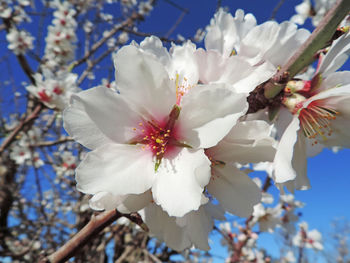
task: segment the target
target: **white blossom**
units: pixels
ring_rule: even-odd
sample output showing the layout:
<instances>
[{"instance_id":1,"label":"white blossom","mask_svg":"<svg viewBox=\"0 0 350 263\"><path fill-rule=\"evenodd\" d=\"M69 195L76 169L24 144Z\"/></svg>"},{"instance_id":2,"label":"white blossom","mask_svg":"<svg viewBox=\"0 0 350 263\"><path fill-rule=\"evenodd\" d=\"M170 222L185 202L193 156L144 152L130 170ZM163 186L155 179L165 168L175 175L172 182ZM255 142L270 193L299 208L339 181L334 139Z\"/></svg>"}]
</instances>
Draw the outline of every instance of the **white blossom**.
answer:
<instances>
[{"instance_id":1,"label":"white blossom","mask_svg":"<svg viewBox=\"0 0 350 263\"><path fill-rule=\"evenodd\" d=\"M44 69L42 74L38 73L34 75L36 85L31 85L26 87L29 92L30 92L42 101L46 105L51 108L56 108L62 110L68 105L71 95L81 90L76 86L77 75L63 71L58 72L55 74L48 69Z\"/></svg>"},{"instance_id":2,"label":"white blossom","mask_svg":"<svg viewBox=\"0 0 350 263\"><path fill-rule=\"evenodd\" d=\"M9 32L6 36L7 40L9 43L8 48L13 51L16 55L25 54L28 50L33 49L33 45L34 37L31 36L29 32L22 30L18 30L11 28Z\"/></svg>"},{"instance_id":3,"label":"white blossom","mask_svg":"<svg viewBox=\"0 0 350 263\"><path fill-rule=\"evenodd\" d=\"M203 195L203 190L210 180L210 162L204 152L204 148L212 147L227 134L236 121L246 110L246 103L243 97L227 89L225 85L198 85L186 93L180 91L179 82L170 78L166 69L156 58L134 46L130 45L119 50L115 58L116 74L116 83L120 94L101 87L88 90L73 96L71 105L64 113L65 129L78 141L92 150L77 168L76 177L79 191L96 195L102 192L106 192L116 196L131 194L140 194L152 188L153 201L171 216L181 216L199 208Z\"/></svg>"},{"instance_id":4,"label":"white blossom","mask_svg":"<svg viewBox=\"0 0 350 263\"><path fill-rule=\"evenodd\" d=\"M305 222L303 222L299 224L300 231L293 237L293 245L294 245L298 247L302 247L311 248L317 250L323 250L322 240L322 236L320 232L315 229L310 231L308 229L308 224Z\"/></svg>"}]
</instances>

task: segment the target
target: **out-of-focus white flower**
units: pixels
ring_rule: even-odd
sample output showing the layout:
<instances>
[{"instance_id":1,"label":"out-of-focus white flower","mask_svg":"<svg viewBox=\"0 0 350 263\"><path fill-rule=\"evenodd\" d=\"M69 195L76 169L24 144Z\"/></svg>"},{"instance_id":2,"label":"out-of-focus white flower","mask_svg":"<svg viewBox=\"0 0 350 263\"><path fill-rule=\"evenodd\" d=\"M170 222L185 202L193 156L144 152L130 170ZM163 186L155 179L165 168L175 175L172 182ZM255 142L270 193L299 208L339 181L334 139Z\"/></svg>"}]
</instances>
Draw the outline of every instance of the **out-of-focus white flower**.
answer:
<instances>
[{"instance_id":1,"label":"out-of-focus white flower","mask_svg":"<svg viewBox=\"0 0 350 263\"><path fill-rule=\"evenodd\" d=\"M140 2L138 6L138 10L139 14L144 15L148 15L153 9L153 7L151 3L149 2L151 1L144 1Z\"/></svg>"},{"instance_id":2,"label":"out-of-focus white flower","mask_svg":"<svg viewBox=\"0 0 350 263\"><path fill-rule=\"evenodd\" d=\"M12 8L5 5L0 5L0 17L6 19L10 17L12 13Z\"/></svg>"},{"instance_id":3,"label":"out-of-focus white flower","mask_svg":"<svg viewBox=\"0 0 350 263\"><path fill-rule=\"evenodd\" d=\"M127 32L123 32L119 34L118 39L117 39L120 44L124 45L129 39L129 34Z\"/></svg>"},{"instance_id":4,"label":"out-of-focus white flower","mask_svg":"<svg viewBox=\"0 0 350 263\"><path fill-rule=\"evenodd\" d=\"M51 108L56 108L62 110L68 105L71 95L81 90L76 86L77 75L63 71L58 72L54 74L50 71L44 68L43 74L37 73L34 76L36 83L35 85L31 85L26 87L28 91L34 95L42 101L46 105Z\"/></svg>"},{"instance_id":5,"label":"out-of-focus white flower","mask_svg":"<svg viewBox=\"0 0 350 263\"><path fill-rule=\"evenodd\" d=\"M288 251L284 257L282 257L281 262L284 263L292 263L296 262L296 259L294 255L293 251Z\"/></svg>"},{"instance_id":6,"label":"out-of-focus white flower","mask_svg":"<svg viewBox=\"0 0 350 263\"><path fill-rule=\"evenodd\" d=\"M254 206L253 218L250 224L253 225L257 223L259 223L259 229L262 233L267 231L271 233L274 232L274 229L282 224L281 217L282 211L282 207L279 203L276 207L273 208L269 207L265 208L262 204L258 204Z\"/></svg>"},{"instance_id":7,"label":"out-of-focus white flower","mask_svg":"<svg viewBox=\"0 0 350 263\"><path fill-rule=\"evenodd\" d=\"M301 25L303 25L306 19L312 15L312 6L310 0L303 0L303 2L295 7L296 14L292 16L290 20L295 23Z\"/></svg>"},{"instance_id":8,"label":"out-of-focus white flower","mask_svg":"<svg viewBox=\"0 0 350 263\"><path fill-rule=\"evenodd\" d=\"M297 246L298 247L302 247L311 248L317 250L323 250L322 240L322 236L320 232L315 229L310 231L308 231L308 224L305 222L303 222L299 224L300 229L298 233L293 238L293 245Z\"/></svg>"},{"instance_id":9,"label":"out-of-focus white flower","mask_svg":"<svg viewBox=\"0 0 350 263\"><path fill-rule=\"evenodd\" d=\"M67 1L60 2L62 1L53 1L52 6L57 9L53 14L54 18L52 22L53 25L48 27L48 34L45 40L46 41L45 54L45 58L47 61L46 66L53 68L60 65L65 65L66 63L74 58L74 56L76 37L75 31L77 26L74 15L76 14L76 12L72 5Z\"/></svg>"},{"instance_id":10,"label":"out-of-focus white flower","mask_svg":"<svg viewBox=\"0 0 350 263\"><path fill-rule=\"evenodd\" d=\"M78 164L78 157L75 155L70 151L63 151L65 152L59 153L59 157L61 158L61 165L57 166L54 167L56 171L57 175L64 175L69 176L74 175L75 170Z\"/></svg>"},{"instance_id":11,"label":"out-of-focus white flower","mask_svg":"<svg viewBox=\"0 0 350 263\"><path fill-rule=\"evenodd\" d=\"M26 146L14 145L15 146L11 147L10 158L16 162L16 164L21 165L31 158L31 154L29 148L25 147Z\"/></svg>"},{"instance_id":12,"label":"out-of-focus white flower","mask_svg":"<svg viewBox=\"0 0 350 263\"><path fill-rule=\"evenodd\" d=\"M11 28L9 32L6 36L7 40L9 43L8 48L13 51L16 55L25 54L29 49L33 49L33 45L34 37L31 36L29 32L23 30L19 30L19 31L13 28Z\"/></svg>"},{"instance_id":13,"label":"out-of-focus white flower","mask_svg":"<svg viewBox=\"0 0 350 263\"><path fill-rule=\"evenodd\" d=\"M228 222L223 222L225 223L220 223L219 226L220 230L223 231L223 232L228 234L231 233L231 224Z\"/></svg>"},{"instance_id":14,"label":"out-of-focus white flower","mask_svg":"<svg viewBox=\"0 0 350 263\"><path fill-rule=\"evenodd\" d=\"M315 5L311 4L310 0L303 0L303 2L295 7L296 14L291 17L291 21L297 24L302 25L304 24L306 19L310 17L312 18L312 24L316 27L322 19L335 3L337 1L335 0L314 0Z\"/></svg>"},{"instance_id":15,"label":"out-of-focus white flower","mask_svg":"<svg viewBox=\"0 0 350 263\"><path fill-rule=\"evenodd\" d=\"M84 31L87 33L91 33L93 26L92 22L87 20L84 24L83 27Z\"/></svg>"}]
</instances>

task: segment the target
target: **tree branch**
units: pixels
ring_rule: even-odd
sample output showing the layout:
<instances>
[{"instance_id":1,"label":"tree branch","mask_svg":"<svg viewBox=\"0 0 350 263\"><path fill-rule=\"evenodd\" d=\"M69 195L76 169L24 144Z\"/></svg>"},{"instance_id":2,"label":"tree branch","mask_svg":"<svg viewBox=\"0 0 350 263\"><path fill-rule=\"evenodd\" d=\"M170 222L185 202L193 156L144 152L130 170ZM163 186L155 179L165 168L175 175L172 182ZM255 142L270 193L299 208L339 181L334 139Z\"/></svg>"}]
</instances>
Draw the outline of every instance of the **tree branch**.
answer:
<instances>
[{"instance_id":1,"label":"tree branch","mask_svg":"<svg viewBox=\"0 0 350 263\"><path fill-rule=\"evenodd\" d=\"M31 123L38 117L39 113L43 110L44 107L40 102L31 113L30 115L29 115L17 125L17 127L12 131L10 135L8 135L1 145L0 148L0 154L15 140L16 136L25 126L30 124Z\"/></svg>"},{"instance_id":2,"label":"tree branch","mask_svg":"<svg viewBox=\"0 0 350 263\"><path fill-rule=\"evenodd\" d=\"M147 231L148 230L139 214L135 213L127 214L123 214L115 210L111 210L98 214L97 216L93 215L89 223L82 228L77 234L58 250L54 253L49 256L45 259L41 260L40 263L45 263L49 262L54 263L64 262L75 255L77 251L93 238L101 231L106 227L113 223L114 221L123 216L126 217L133 222L137 224L142 228Z\"/></svg>"},{"instance_id":3,"label":"tree branch","mask_svg":"<svg viewBox=\"0 0 350 263\"><path fill-rule=\"evenodd\" d=\"M283 89L284 85L280 85L285 83L310 64L311 64L317 51L325 47L327 43L332 37L338 25L349 12L350 10L350 0L338 0L336 3L323 19L304 44L299 49L279 71L264 85L265 95L267 99L273 98ZM283 82L279 84L279 80L283 80Z\"/></svg>"}]
</instances>

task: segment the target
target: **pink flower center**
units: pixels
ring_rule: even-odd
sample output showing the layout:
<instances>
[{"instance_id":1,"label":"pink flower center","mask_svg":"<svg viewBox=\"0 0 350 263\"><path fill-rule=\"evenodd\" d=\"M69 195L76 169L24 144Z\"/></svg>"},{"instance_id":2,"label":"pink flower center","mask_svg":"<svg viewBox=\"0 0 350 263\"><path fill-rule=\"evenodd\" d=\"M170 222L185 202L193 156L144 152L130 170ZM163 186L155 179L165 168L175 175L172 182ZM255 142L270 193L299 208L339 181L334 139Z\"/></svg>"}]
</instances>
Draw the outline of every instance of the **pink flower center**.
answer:
<instances>
[{"instance_id":1,"label":"pink flower center","mask_svg":"<svg viewBox=\"0 0 350 263\"><path fill-rule=\"evenodd\" d=\"M168 143L177 136L175 136L174 128L170 129L166 127L166 123L157 122L153 120L146 122L140 122L139 127L141 128L142 142L144 144L150 149L155 156L164 156L165 152L171 148L171 144Z\"/></svg>"},{"instance_id":2,"label":"pink flower center","mask_svg":"<svg viewBox=\"0 0 350 263\"><path fill-rule=\"evenodd\" d=\"M130 143L133 144L142 144L145 146L141 147L145 150L150 150L156 159L155 169L156 171L160 164L163 157L169 157L175 153L177 147L191 147L177 140L181 139L180 138L178 125L175 125L178 118L180 112L180 108L175 105L172 110L168 117L168 121L157 121L152 119L151 121L142 121L138 123L138 128L134 127L133 129L137 134L134 138Z\"/></svg>"},{"instance_id":3,"label":"pink flower center","mask_svg":"<svg viewBox=\"0 0 350 263\"><path fill-rule=\"evenodd\" d=\"M334 120L339 113L335 110L331 108L324 105L321 105L315 101L310 103L307 107L300 110L299 115L299 119L305 135L307 137L310 139L314 139L320 135L323 140L327 140L327 136L331 136L333 131L331 125L331 120ZM316 140L313 144L317 144Z\"/></svg>"},{"instance_id":4,"label":"pink flower center","mask_svg":"<svg viewBox=\"0 0 350 263\"><path fill-rule=\"evenodd\" d=\"M54 93L58 95L62 94L63 90L58 86L55 86L53 90Z\"/></svg>"},{"instance_id":5,"label":"pink flower center","mask_svg":"<svg viewBox=\"0 0 350 263\"><path fill-rule=\"evenodd\" d=\"M38 94L40 99L45 102L49 102L51 101L51 97L48 95L47 94L45 90L41 90L43 91L39 91Z\"/></svg>"},{"instance_id":6,"label":"pink flower center","mask_svg":"<svg viewBox=\"0 0 350 263\"><path fill-rule=\"evenodd\" d=\"M307 239L307 243L312 244L314 243L314 240L310 239Z\"/></svg>"}]
</instances>

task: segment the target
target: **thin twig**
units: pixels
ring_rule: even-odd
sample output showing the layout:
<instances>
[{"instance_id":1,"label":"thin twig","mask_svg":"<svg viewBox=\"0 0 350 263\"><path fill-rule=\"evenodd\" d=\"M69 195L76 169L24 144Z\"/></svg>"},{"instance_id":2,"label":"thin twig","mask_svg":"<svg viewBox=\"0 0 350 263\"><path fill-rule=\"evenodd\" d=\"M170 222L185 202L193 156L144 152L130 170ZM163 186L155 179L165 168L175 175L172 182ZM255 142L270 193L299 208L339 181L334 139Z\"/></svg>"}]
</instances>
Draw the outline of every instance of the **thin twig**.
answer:
<instances>
[{"instance_id":1,"label":"thin twig","mask_svg":"<svg viewBox=\"0 0 350 263\"><path fill-rule=\"evenodd\" d=\"M49 262L54 263L64 262L75 255L78 251L83 246L92 239L106 227L113 223L114 221L123 216L126 217L133 222L137 224L142 228L147 230L147 226L143 223L142 219L138 213L124 214L121 213L116 210L111 210L98 214L97 216L93 215L89 223L81 229L78 233L57 251L46 258L40 261L40 263L45 263Z\"/></svg>"},{"instance_id":2,"label":"thin twig","mask_svg":"<svg viewBox=\"0 0 350 263\"><path fill-rule=\"evenodd\" d=\"M43 147L52 146L63 143L75 140L71 137L64 137L62 138L57 139L59 140L51 141L45 141L39 142L35 144L30 145L30 147Z\"/></svg>"},{"instance_id":3,"label":"thin twig","mask_svg":"<svg viewBox=\"0 0 350 263\"><path fill-rule=\"evenodd\" d=\"M283 4L284 4L285 0L280 0L273 10L270 17L270 20L274 20L277 13Z\"/></svg>"},{"instance_id":4,"label":"thin twig","mask_svg":"<svg viewBox=\"0 0 350 263\"><path fill-rule=\"evenodd\" d=\"M38 104L35 108L24 120L20 121L20 122L17 126L11 133L12 134L8 135L1 145L0 148L0 154L9 146L16 137L19 132L27 125L28 125L34 121L39 115L39 113L43 110L44 106L42 104Z\"/></svg>"},{"instance_id":5,"label":"thin twig","mask_svg":"<svg viewBox=\"0 0 350 263\"><path fill-rule=\"evenodd\" d=\"M109 39L117 32L121 30L125 27L132 25L134 21L143 19L143 16L137 13L134 13L127 19L122 23L116 26L107 34L101 39L95 43L89 51L80 59L72 63L73 67L75 67L83 63L88 60L89 57L93 54Z\"/></svg>"},{"instance_id":6,"label":"thin twig","mask_svg":"<svg viewBox=\"0 0 350 263\"><path fill-rule=\"evenodd\" d=\"M183 11L178 18L174 24L165 35L165 38L169 38L170 36L176 29L183 19L184 17L187 13L188 12Z\"/></svg>"},{"instance_id":7,"label":"thin twig","mask_svg":"<svg viewBox=\"0 0 350 263\"><path fill-rule=\"evenodd\" d=\"M279 80L283 80L283 83L292 78L299 72L311 63L314 59L314 54L316 54L318 50L323 48L326 44L332 37L337 27L344 17L349 13L350 9L350 0L338 0L334 6L329 11L317 27L306 41L288 61L264 86L265 94L265 98L273 98L283 89L284 85L278 85Z\"/></svg>"}]
</instances>

